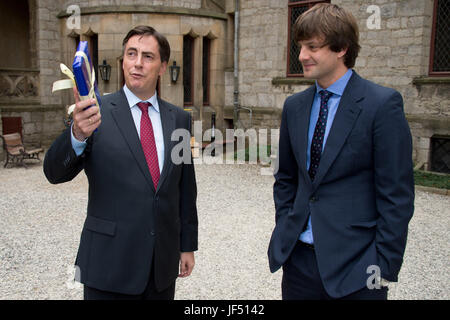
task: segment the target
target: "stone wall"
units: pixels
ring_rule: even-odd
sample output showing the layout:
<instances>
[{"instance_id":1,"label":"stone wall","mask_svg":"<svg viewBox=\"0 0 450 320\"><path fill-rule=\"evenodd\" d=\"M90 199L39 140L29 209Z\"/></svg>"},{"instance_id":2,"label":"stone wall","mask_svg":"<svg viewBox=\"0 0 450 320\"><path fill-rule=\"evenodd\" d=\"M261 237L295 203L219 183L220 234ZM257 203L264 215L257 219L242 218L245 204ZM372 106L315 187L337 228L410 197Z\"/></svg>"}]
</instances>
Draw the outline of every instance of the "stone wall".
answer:
<instances>
[{"instance_id":1,"label":"stone wall","mask_svg":"<svg viewBox=\"0 0 450 320\"><path fill-rule=\"evenodd\" d=\"M351 11L357 17L360 28L360 40L362 48L356 64L355 69L362 76L382 85L392 87L398 90L404 98L406 113L412 114L428 112L418 98L418 91L413 85L413 78L428 74L428 64L429 56L433 5L433 1L427 0L374 1L355 1L341 0L336 2ZM367 21L371 14L367 12L367 7L372 4L378 5L381 11L381 20L380 29L368 28ZM359 10L352 9L359 6Z\"/></svg>"},{"instance_id":2,"label":"stone wall","mask_svg":"<svg viewBox=\"0 0 450 320\"><path fill-rule=\"evenodd\" d=\"M52 94L52 85L54 81L62 79L63 75L60 71L59 66L61 59L60 24L58 20L57 15L60 10L58 2L51 0L37 0L37 35L38 67L40 70L40 89L41 105L61 105L61 96L58 94Z\"/></svg>"},{"instance_id":3,"label":"stone wall","mask_svg":"<svg viewBox=\"0 0 450 320\"><path fill-rule=\"evenodd\" d=\"M3 142L1 138L0 140L0 160L1 162L4 158ZM4 133L3 132L3 128L1 118L2 111L0 107L0 134Z\"/></svg>"},{"instance_id":4,"label":"stone wall","mask_svg":"<svg viewBox=\"0 0 450 320\"><path fill-rule=\"evenodd\" d=\"M62 60L61 51L60 26L57 15L60 10L58 1L46 0L36 0L36 34L37 68L40 70L39 75L39 90L40 104L36 105L25 105L12 109L8 108L3 112L4 116L21 116L22 120L24 141L25 145L40 145L45 147L49 146L56 136L60 134L64 128L63 120L64 112L60 92L52 93L52 85L54 81L64 78L58 66Z\"/></svg>"},{"instance_id":5,"label":"stone wall","mask_svg":"<svg viewBox=\"0 0 450 320\"><path fill-rule=\"evenodd\" d=\"M98 34L98 62L105 60L111 65L111 78L108 82L98 79L100 93L109 93L117 90L121 87L122 73L122 41L128 31L135 26L143 24L152 26L167 37L171 48L171 55L168 65L171 66L175 60L183 73L183 36L189 34L194 38L194 100L193 113L197 120L207 119L209 127L210 116L212 112L216 112L217 119L221 119L225 96L225 77L224 70L226 66L226 62L230 60L226 44L229 39L227 25L228 15L206 10L199 12L191 10L201 4L191 0L189 9L168 8L166 11L158 13L150 6L135 7L131 8L121 5L115 8L102 7L98 13L93 11L88 14L81 14L80 29L70 30L66 28L67 15L59 14L62 33L62 53L65 63L72 63L75 45L74 36L80 35L80 40L87 40L91 34ZM178 106L183 107L183 83L181 74L176 84L171 82L168 71L161 77L160 86L160 97ZM205 37L211 39L210 58L210 106L203 108L202 67L202 57L203 41ZM63 105L67 105L72 103L70 96L63 97ZM222 126L221 120L217 127ZM85 10L94 10L91 7Z\"/></svg>"},{"instance_id":6,"label":"stone wall","mask_svg":"<svg viewBox=\"0 0 450 320\"><path fill-rule=\"evenodd\" d=\"M226 56L227 29L225 27L228 17L224 12L226 3L221 0L190 0L150 1L146 0L120 1L76 1L81 10L81 20L80 29L69 29L66 22L71 13L67 13L67 7L75 2L66 0L29 0L31 45L30 49L32 69L20 71L33 83L36 92L30 97L23 98L14 96L0 99L2 109L0 117L21 117L25 145L41 145L46 147L65 129L63 121L67 106L74 102L70 90L51 93L53 81L65 78L58 67L61 62L71 65L75 48L75 38L78 34L81 40L88 40L92 34L98 34L99 64L104 58L112 67L112 76L109 82L98 79L101 94L116 91L121 85L121 69L122 41L126 33L134 26L148 23L167 36L172 48L170 66L175 59L182 66L182 47L183 35L190 33L196 38L196 57L201 53L203 36L212 39L211 48L211 103L210 110L217 110L220 115L224 101L224 63L230 58ZM180 80L175 84L171 83L167 72L161 79L161 96L176 105L183 106L183 88ZM202 118L202 91L200 78L200 86L196 87L197 104ZM18 76L4 69L1 77L12 78ZM201 75L201 63L196 63L195 74Z\"/></svg>"},{"instance_id":7,"label":"stone wall","mask_svg":"<svg viewBox=\"0 0 450 320\"><path fill-rule=\"evenodd\" d=\"M125 6L155 6L176 7L193 9L197 9L201 8L202 0L123 0L119 1L115 0L82 0L78 1L66 0L61 0L61 8L66 8L71 5L75 4L78 5L82 8L104 6L118 6L116 5Z\"/></svg>"},{"instance_id":8,"label":"stone wall","mask_svg":"<svg viewBox=\"0 0 450 320\"><path fill-rule=\"evenodd\" d=\"M421 82L416 80L428 76L429 57L433 8L433 0L398 0L394 1L380 0L332 0L331 2L350 10L357 20L360 30L360 40L361 50L354 69L360 75L379 84L394 88L402 94L406 113L410 121L414 142L414 160L426 162L429 156L429 141L432 134L450 135L448 124L450 110L449 103L449 82ZM256 2L251 0L241 0L241 11L239 63L240 73L239 77L240 105L254 109L254 116L264 108L274 111L273 116L279 123L281 110L286 97L307 87L312 83L301 78L286 78L287 62L288 0L264 0ZM380 28L367 22L372 15L373 11L368 11L369 5L376 5L380 10ZM264 125L273 127L274 121L270 120ZM226 97L226 102L230 103L230 98Z\"/></svg>"},{"instance_id":9,"label":"stone wall","mask_svg":"<svg viewBox=\"0 0 450 320\"><path fill-rule=\"evenodd\" d=\"M412 133L414 146L413 157L416 163L423 163L425 168L429 169L430 147L430 138L434 135L450 136L449 119L450 115L449 82L441 81L437 78L428 77L432 21L433 17L433 0L408 0L388 1L382 0L371 2L359 0L359 11L352 11L359 20L362 49L356 65L355 70L363 76L382 85L395 88L402 94L404 101L404 106ZM377 4L381 10L381 22L380 29L370 29L367 25L367 16L371 16L367 11L367 7L372 4ZM355 7L355 1L342 0L335 2L351 10Z\"/></svg>"},{"instance_id":10,"label":"stone wall","mask_svg":"<svg viewBox=\"0 0 450 320\"><path fill-rule=\"evenodd\" d=\"M70 91L51 93L52 82L64 78L59 69L59 62L71 65L75 46L75 36L85 41L93 34L98 34L99 64L104 60L113 67L110 82L98 80L101 93L115 92L121 85L121 70L122 40L128 30L137 24L150 24L167 36L172 49L169 65L174 61L183 68L183 35L190 34L194 39L195 54L194 113L197 119L205 119L204 130L210 126L210 114L215 111L218 130L225 127L224 118L233 119L234 86L233 65L234 31L234 0L122 0L93 0L75 1L81 8L81 22L80 29L69 30L65 24L69 15L65 10L75 2L68 0L30 0L31 51L32 69L26 71L38 94L24 100L16 99L12 103L0 101L1 116L22 116L25 142L34 144L41 141L45 147L64 129L63 120L66 107L74 102ZM395 88L402 94L414 141L414 159L427 165L430 151L430 138L435 135L449 136L450 101L449 78L428 77L428 72L433 6L433 0L333 0L330 2L343 6L353 13L359 23L361 51L354 69L362 76L380 84ZM287 78L288 0L240 0L239 53L239 104L244 108L240 112L240 125L246 128L279 128L281 111L285 100L288 96L305 89L314 82L301 78ZM202 71L201 55L204 36L211 39L211 71L210 106L203 106L201 77ZM183 105L182 75L176 84L170 82L168 72L161 78L161 97L179 106ZM370 5L376 5L380 10L380 28L375 28L366 22L373 13L366 11ZM252 116L250 120L248 109L252 109ZM7 70L1 74L10 77Z\"/></svg>"},{"instance_id":11,"label":"stone wall","mask_svg":"<svg viewBox=\"0 0 450 320\"><path fill-rule=\"evenodd\" d=\"M286 64L287 24L287 0L264 0L258 1L242 0L240 7L239 44L239 102L241 106L252 108L257 108L280 109L287 95L279 94L275 91L272 85L272 79L279 76L285 76ZM243 115L248 112L243 111ZM278 116L275 111L274 116Z\"/></svg>"},{"instance_id":12,"label":"stone wall","mask_svg":"<svg viewBox=\"0 0 450 320\"><path fill-rule=\"evenodd\" d=\"M336 0L331 2L350 10L357 19L360 30L360 41L362 48L356 63L355 70L362 76L382 85L393 87L400 91L405 99L406 113L424 113L424 108L420 100L416 100L418 94L417 89L412 86L413 78L426 74L428 69L432 13L432 0L369 1L365 0ZM302 89L301 84L293 87L275 91L271 83L273 78L286 76L287 28L287 14L288 0L272 1L268 0L258 1L258 6L254 6L254 1L248 0L241 0L240 50L240 101L242 105L264 107L281 108L287 94ZM381 10L381 29L368 29L367 20L371 14L367 12L368 5L377 4Z\"/></svg>"},{"instance_id":13,"label":"stone wall","mask_svg":"<svg viewBox=\"0 0 450 320\"><path fill-rule=\"evenodd\" d=\"M57 94L52 94L52 83L62 77L58 65L61 60L60 39L60 30L57 15L59 11L58 1L46 0L28 0L30 15L30 32L29 47L31 58L31 68L21 69L2 70L2 77L9 79L21 79L17 88L12 87L10 94L3 95L0 100L1 111L0 117L22 117L22 133L25 146L48 146L55 137L60 134L64 126L62 120L64 109L61 103L61 96ZM12 47L6 50L14 50Z\"/></svg>"},{"instance_id":14,"label":"stone wall","mask_svg":"<svg viewBox=\"0 0 450 320\"><path fill-rule=\"evenodd\" d=\"M431 138L434 136L450 136L450 83L440 83L439 79L421 78L414 79L414 85L417 89L417 95L415 102L422 108L421 112L413 113L407 115L413 137L414 147L414 158L417 164L422 165L428 170L431 165L430 161L431 153Z\"/></svg>"}]
</instances>

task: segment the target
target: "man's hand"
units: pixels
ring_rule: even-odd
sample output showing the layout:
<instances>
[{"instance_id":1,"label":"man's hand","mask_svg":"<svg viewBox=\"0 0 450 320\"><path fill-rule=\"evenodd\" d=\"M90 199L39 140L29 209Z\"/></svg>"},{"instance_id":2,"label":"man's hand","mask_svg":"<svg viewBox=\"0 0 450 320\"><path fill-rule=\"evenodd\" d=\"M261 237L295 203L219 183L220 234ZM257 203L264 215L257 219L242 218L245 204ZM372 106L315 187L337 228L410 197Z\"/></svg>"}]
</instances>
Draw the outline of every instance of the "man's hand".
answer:
<instances>
[{"instance_id":1,"label":"man's hand","mask_svg":"<svg viewBox=\"0 0 450 320\"><path fill-rule=\"evenodd\" d=\"M190 276L195 264L194 253L195 252L181 252L180 257L180 272L179 277L186 277Z\"/></svg>"},{"instance_id":2,"label":"man's hand","mask_svg":"<svg viewBox=\"0 0 450 320\"><path fill-rule=\"evenodd\" d=\"M91 136L95 129L98 128L101 122L101 116L98 108L95 104L95 99L89 99L84 101L80 101L79 95L77 89L75 88L73 89L76 105L73 112L73 132L74 136L77 140L82 141Z\"/></svg>"}]
</instances>

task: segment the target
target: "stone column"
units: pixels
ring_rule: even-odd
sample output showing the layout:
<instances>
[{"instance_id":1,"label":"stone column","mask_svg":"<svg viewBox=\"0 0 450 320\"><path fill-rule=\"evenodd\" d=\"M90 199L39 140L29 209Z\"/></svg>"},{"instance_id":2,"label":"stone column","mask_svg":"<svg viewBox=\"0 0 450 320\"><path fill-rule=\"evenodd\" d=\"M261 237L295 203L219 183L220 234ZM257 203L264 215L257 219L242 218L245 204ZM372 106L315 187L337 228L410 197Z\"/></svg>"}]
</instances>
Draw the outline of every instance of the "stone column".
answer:
<instances>
[{"instance_id":1,"label":"stone column","mask_svg":"<svg viewBox=\"0 0 450 320\"><path fill-rule=\"evenodd\" d=\"M227 55L226 52L226 39L222 38L218 38L211 40L210 55L210 104L216 114L216 127L224 133L224 119L225 91L225 67Z\"/></svg>"},{"instance_id":2,"label":"stone column","mask_svg":"<svg viewBox=\"0 0 450 320\"><path fill-rule=\"evenodd\" d=\"M194 98L193 105L197 107L199 111L200 120L204 121L203 108L203 97L202 74L202 59L203 43L202 39L204 38L198 36L194 38L194 44L193 64L194 84L193 82Z\"/></svg>"},{"instance_id":3,"label":"stone column","mask_svg":"<svg viewBox=\"0 0 450 320\"><path fill-rule=\"evenodd\" d=\"M0 140L0 161L4 159L3 148L3 142L1 138ZM0 134L3 134L2 121L2 112L0 108Z\"/></svg>"},{"instance_id":4,"label":"stone column","mask_svg":"<svg viewBox=\"0 0 450 320\"><path fill-rule=\"evenodd\" d=\"M178 34L179 35L172 35L166 36L169 42L171 47L171 55L166 73L162 76L161 91L161 95L163 99L168 101L179 107L183 107L183 79L181 69L178 79L176 83L172 83L170 76L170 71L169 67L173 64L173 61L176 61L177 66L181 67L183 58L183 36Z\"/></svg>"}]
</instances>

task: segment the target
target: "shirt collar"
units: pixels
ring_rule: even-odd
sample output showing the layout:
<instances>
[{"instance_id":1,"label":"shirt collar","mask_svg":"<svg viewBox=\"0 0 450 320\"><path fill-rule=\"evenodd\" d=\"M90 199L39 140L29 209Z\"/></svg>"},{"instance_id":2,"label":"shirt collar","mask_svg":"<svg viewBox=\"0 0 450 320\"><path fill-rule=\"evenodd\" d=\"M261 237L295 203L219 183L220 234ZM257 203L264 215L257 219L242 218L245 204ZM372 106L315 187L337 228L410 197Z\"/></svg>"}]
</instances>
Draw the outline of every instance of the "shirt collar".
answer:
<instances>
[{"instance_id":1,"label":"shirt collar","mask_svg":"<svg viewBox=\"0 0 450 320\"><path fill-rule=\"evenodd\" d=\"M353 73L352 69L348 69L346 73L326 89L327 91L331 92L336 95L342 96L342 95L349 80ZM316 79L316 93L317 95L320 91L325 90L318 84Z\"/></svg>"},{"instance_id":2,"label":"shirt collar","mask_svg":"<svg viewBox=\"0 0 450 320\"><path fill-rule=\"evenodd\" d=\"M123 88L125 94L130 108L131 108L137 105L137 103L141 102L142 100L137 97L131 90L127 88L126 83ZM155 93L150 99L144 101L147 101L152 104L153 108L159 113L159 107L156 90Z\"/></svg>"}]
</instances>

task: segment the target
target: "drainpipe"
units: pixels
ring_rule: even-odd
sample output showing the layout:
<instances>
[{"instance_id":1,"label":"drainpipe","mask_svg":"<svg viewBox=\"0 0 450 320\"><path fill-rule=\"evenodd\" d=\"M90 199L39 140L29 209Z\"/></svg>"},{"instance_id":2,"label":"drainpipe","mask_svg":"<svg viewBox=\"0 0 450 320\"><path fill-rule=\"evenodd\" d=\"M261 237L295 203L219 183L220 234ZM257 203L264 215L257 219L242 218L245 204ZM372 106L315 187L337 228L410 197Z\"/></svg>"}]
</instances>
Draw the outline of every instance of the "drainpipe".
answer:
<instances>
[{"instance_id":1,"label":"drainpipe","mask_svg":"<svg viewBox=\"0 0 450 320\"><path fill-rule=\"evenodd\" d=\"M238 80L239 82L238 73L238 57L239 49L238 45L239 43L238 39L239 33L239 0L235 0L235 4L234 25L234 119L233 121L234 125L234 129L237 129L238 120L239 100L239 85Z\"/></svg>"},{"instance_id":2,"label":"drainpipe","mask_svg":"<svg viewBox=\"0 0 450 320\"><path fill-rule=\"evenodd\" d=\"M237 129L238 124L239 120L239 113L240 109L244 109L249 112L250 120L250 128L252 125L252 109L240 106L239 105L239 66L238 62L239 48L239 0L235 0L235 12L234 21L235 25L234 32L234 119L233 121L234 125L234 129Z\"/></svg>"}]
</instances>

